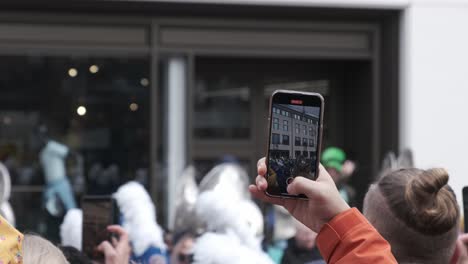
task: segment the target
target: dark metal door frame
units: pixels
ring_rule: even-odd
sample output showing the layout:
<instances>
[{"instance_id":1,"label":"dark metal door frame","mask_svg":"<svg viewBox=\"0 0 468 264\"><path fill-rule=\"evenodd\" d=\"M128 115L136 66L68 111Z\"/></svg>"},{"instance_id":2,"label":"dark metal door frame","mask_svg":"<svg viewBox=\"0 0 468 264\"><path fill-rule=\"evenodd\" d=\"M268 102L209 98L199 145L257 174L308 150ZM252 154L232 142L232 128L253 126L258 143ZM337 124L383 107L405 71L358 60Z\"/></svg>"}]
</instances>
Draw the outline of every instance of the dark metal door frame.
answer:
<instances>
[{"instance_id":1,"label":"dark metal door frame","mask_svg":"<svg viewBox=\"0 0 468 264\"><path fill-rule=\"evenodd\" d=\"M282 32L314 32L314 30L322 33L351 34L355 33L368 35L369 47L367 51L360 51L341 49L331 50L321 49L316 47L301 49L286 46L280 47L269 47L259 50L255 45L249 46L246 39L233 39L238 45L226 46L223 42L213 46L210 41L193 43L189 40L183 40L184 34L172 35L170 41L161 41L158 48L160 53L171 53L184 54L188 57L190 77L189 84L189 91L187 95L187 101L189 120L193 120L193 92L195 73L195 66L194 61L196 56L217 56L237 58L286 58L343 60L366 60L372 63L372 134L372 139L370 149L372 153L372 172L376 173L378 169L380 148L380 78L380 39L381 29L379 24L365 23L339 23L335 21L315 23L311 22L298 23L294 22L260 21L250 21L203 19L171 19L158 19L159 29L170 28L182 28L195 29L195 31L206 28L215 34L221 32L220 36L229 37L229 31L233 31L235 36L243 36L238 32L271 32L276 30ZM263 136L258 129L252 129L250 139L246 141L236 141L232 143L226 143L221 140L197 140L192 137L193 123L189 122L187 130L189 161L198 156L194 154L196 148L199 156L216 158L219 153L212 148L230 149L232 153L236 153L241 156L250 160L253 167L257 158L264 155L264 149L257 146L254 151L249 151L249 147L255 146ZM256 115L252 115L252 123L257 124L262 120L257 120ZM265 111L258 108L252 108L253 113ZM181 30L182 34L188 32L188 30Z\"/></svg>"}]
</instances>

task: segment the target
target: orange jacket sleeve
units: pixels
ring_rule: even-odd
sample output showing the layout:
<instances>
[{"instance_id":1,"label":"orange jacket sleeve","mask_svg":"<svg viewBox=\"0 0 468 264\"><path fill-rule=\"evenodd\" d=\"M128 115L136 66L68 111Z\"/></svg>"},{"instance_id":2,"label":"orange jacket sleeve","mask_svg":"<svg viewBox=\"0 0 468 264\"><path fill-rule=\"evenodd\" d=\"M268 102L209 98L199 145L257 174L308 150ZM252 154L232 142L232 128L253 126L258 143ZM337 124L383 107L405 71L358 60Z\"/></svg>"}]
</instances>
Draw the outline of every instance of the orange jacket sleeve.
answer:
<instances>
[{"instance_id":1,"label":"orange jacket sleeve","mask_svg":"<svg viewBox=\"0 0 468 264\"><path fill-rule=\"evenodd\" d=\"M325 261L330 264L356 263L365 264L397 263L391 252L391 248L389 244L355 207L338 215L322 227L317 237L317 245Z\"/></svg>"}]
</instances>

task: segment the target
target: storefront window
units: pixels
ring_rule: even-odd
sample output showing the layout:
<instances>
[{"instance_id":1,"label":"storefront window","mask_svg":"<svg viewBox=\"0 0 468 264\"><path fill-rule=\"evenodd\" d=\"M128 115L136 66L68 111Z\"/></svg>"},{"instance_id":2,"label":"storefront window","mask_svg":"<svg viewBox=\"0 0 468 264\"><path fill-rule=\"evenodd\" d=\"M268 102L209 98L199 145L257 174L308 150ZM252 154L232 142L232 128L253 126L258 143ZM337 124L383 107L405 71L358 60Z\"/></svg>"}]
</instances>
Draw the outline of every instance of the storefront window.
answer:
<instances>
[{"instance_id":1,"label":"storefront window","mask_svg":"<svg viewBox=\"0 0 468 264\"><path fill-rule=\"evenodd\" d=\"M13 186L13 195L12 200L17 218L17 223L21 230L25 229L47 234L53 238L44 223L51 221L40 221L45 215L37 215L44 206L43 193L51 183L55 183L59 179L66 179L70 183L75 203L79 204L80 196L84 194L111 194L122 183L135 179L147 185L149 180L149 143L150 135L149 100L150 96L149 79L149 59L75 57L27 56L1 56L0 64L0 161L5 164L11 175ZM65 170L56 170L56 163Z\"/></svg>"},{"instance_id":2,"label":"storefront window","mask_svg":"<svg viewBox=\"0 0 468 264\"><path fill-rule=\"evenodd\" d=\"M225 60L205 59L200 58L196 60L196 77L194 97L194 119L193 124L194 128L194 137L200 139L248 139L250 135L251 101L251 89L250 84L242 75L238 76L226 70Z\"/></svg>"}]
</instances>

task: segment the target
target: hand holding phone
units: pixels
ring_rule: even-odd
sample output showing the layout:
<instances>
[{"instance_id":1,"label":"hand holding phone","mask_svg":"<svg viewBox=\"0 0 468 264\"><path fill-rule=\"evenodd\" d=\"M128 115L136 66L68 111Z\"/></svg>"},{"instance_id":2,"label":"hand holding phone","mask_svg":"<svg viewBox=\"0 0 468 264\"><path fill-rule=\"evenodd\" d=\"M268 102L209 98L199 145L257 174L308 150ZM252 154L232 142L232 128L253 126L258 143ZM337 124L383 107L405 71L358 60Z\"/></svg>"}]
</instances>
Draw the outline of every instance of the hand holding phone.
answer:
<instances>
[{"instance_id":1,"label":"hand holding phone","mask_svg":"<svg viewBox=\"0 0 468 264\"><path fill-rule=\"evenodd\" d=\"M92 260L100 261L104 259L104 254L97 247L104 241L108 241L112 242L113 233L108 228L109 226L118 224L119 215L118 208L114 199L109 196L85 196L82 201L83 217L83 237L82 241L83 247L83 252Z\"/></svg>"},{"instance_id":2,"label":"hand holding phone","mask_svg":"<svg viewBox=\"0 0 468 264\"><path fill-rule=\"evenodd\" d=\"M107 264L128 264L130 259L131 250L128 236L127 232L121 227L117 225L112 225L107 228L108 231L118 236L118 238L114 237L111 238L111 242L107 241L103 241L98 247L97 249L104 254L105 262Z\"/></svg>"},{"instance_id":3,"label":"hand holding phone","mask_svg":"<svg viewBox=\"0 0 468 264\"><path fill-rule=\"evenodd\" d=\"M464 218L464 233L468 233L468 186L465 186L462 191L463 196L463 200Z\"/></svg>"},{"instance_id":4,"label":"hand holding phone","mask_svg":"<svg viewBox=\"0 0 468 264\"><path fill-rule=\"evenodd\" d=\"M293 91L278 90L273 93L270 102L270 112L269 141L266 161L268 170L266 176L268 182L267 195L276 197L297 198L308 198L303 194L299 194L293 195L287 191L287 187L295 177L300 176L313 180L317 178L318 174L320 157L324 103L323 97L319 94Z\"/></svg>"},{"instance_id":5,"label":"hand holding phone","mask_svg":"<svg viewBox=\"0 0 468 264\"><path fill-rule=\"evenodd\" d=\"M310 200L298 199L285 199L282 197L274 197L270 196L265 193L269 184L265 178L267 169L264 157L258 161L257 168L258 175L256 179L256 185L250 185L249 190L254 197L263 201L285 207L291 214L295 218L315 232L319 232L324 224L328 222L335 216L349 209L349 205L343 200L332 178L321 164L319 168L318 178L314 181L303 177L297 177L288 185L287 190L291 195L305 194Z\"/></svg>"}]
</instances>

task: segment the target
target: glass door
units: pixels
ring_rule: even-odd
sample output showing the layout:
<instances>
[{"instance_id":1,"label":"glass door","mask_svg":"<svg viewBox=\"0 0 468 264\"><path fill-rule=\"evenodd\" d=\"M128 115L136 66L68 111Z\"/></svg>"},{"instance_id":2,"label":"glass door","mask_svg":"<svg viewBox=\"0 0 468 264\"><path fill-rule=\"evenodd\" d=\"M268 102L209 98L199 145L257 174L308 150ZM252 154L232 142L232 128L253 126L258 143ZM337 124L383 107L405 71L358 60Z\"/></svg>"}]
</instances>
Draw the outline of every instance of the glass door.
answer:
<instances>
[{"instance_id":1,"label":"glass door","mask_svg":"<svg viewBox=\"0 0 468 264\"><path fill-rule=\"evenodd\" d=\"M267 121L270 94L277 89L296 90L321 93L325 99L325 109L323 147L337 146L342 148L361 165L359 174L370 175L371 151L368 140L372 135L372 130L368 120L371 120L371 106L370 63L361 61L277 59L217 57L195 57L195 79L192 97L193 103L193 125L191 129L191 158L199 172L199 179L216 164L227 161L237 162L246 168L253 178L256 174L256 163L259 158L264 156L266 152L268 126ZM278 121L278 142L281 149L288 150L287 145L298 144L302 146L310 143L306 135L310 128L301 126L296 129L282 119ZM291 130L299 130L301 137L291 137ZM356 178L356 185L362 181Z\"/></svg>"}]
</instances>

